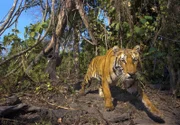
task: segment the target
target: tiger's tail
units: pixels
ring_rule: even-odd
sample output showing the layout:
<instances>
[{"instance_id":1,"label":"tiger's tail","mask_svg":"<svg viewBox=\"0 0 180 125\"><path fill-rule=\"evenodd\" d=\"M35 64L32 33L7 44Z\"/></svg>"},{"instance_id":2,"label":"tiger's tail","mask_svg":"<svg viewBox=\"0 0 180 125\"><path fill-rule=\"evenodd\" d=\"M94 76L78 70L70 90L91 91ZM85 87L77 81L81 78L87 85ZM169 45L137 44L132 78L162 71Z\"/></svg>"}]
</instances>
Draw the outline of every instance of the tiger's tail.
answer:
<instances>
[{"instance_id":1,"label":"tiger's tail","mask_svg":"<svg viewBox=\"0 0 180 125\"><path fill-rule=\"evenodd\" d=\"M88 70L86 74L82 83L81 82L81 86L80 95L84 95L85 93L85 89L91 85L92 72L91 71L89 67Z\"/></svg>"},{"instance_id":2,"label":"tiger's tail","mask_svg":"<svg viewBox=\"0 0 180 125\"><path fill-rule=\"evenodd\" d=\"M163 115L153 104L149 99L141 87L135 82L133 83L135 84L128 85L130 87L125 86L127 91L132 94L134 93L139 101L141 101L145 109L145 111L149 117L153 119L155 121L160 123L164 123L163 116Z\"/></svg>"},{"instance_id":3,"label":"tiger's tail","mask_svg":"<svg viewBox=\"0 0 180 125\"><path fill-rule=\"evenodd\" d=\"M152 103L142 89L140 89L139 92L140 96L137 98L140 99L143 104L145 108L145 110L148 116L154 120L155 121L160 123L164 123L165 121L163 119L163 115Z\"/></svg>"}]
</instances>

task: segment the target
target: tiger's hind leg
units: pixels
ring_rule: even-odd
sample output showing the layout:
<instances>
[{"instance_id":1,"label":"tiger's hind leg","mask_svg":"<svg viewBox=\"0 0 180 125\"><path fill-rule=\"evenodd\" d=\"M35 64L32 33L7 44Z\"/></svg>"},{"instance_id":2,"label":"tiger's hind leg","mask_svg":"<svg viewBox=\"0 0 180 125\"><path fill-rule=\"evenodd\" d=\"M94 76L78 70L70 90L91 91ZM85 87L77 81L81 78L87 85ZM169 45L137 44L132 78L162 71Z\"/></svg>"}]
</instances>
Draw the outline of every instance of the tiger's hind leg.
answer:
<instances>
[{"instance_id":1,"label":"tiger's hind leg","mask_svg":"<svg viewBox=\"0 0 180 125\"><path fill-rule=\"evenodd\" d=\"M85 90L89 85L90 87L91 82L91 78L93 77L91 77L86 74L82 83L81 84L81 89L79 93L81 95L85 95Z\"/></svg>"}]
</instances>

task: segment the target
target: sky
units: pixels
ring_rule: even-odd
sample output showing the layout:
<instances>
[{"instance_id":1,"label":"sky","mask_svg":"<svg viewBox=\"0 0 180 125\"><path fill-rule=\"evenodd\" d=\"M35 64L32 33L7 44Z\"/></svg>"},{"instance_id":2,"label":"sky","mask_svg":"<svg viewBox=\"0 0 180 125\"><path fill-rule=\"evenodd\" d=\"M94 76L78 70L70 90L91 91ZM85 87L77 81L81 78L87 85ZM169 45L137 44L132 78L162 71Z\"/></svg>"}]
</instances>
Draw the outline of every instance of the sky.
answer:
<instances>
[{"instance_id":1,"label":"sky","mask_svg":"<svg viewBox=\"0 0 180 125\"><path fill-rule=\"evenodd\" d=\"M24 37L24 27L29 25L31 22L32 24L36 22L34 21L33 17L34 19L33 11L31 10L27 11L23 11L23 14L22 12L19 18L17 28L20 32L19 37L23 39ZM2 21L2 19L6 16L8 12L11 8L13 4L14 0L0 0L0 6L1 4L0 13L0 21ZM7 32L11 32L11 30L15 27L13 26L12 26L3 33L1 37L0 35L0 40L1 42L3 40L3 36L7 34L9 33Z\"/></svg>"}]
</instances>

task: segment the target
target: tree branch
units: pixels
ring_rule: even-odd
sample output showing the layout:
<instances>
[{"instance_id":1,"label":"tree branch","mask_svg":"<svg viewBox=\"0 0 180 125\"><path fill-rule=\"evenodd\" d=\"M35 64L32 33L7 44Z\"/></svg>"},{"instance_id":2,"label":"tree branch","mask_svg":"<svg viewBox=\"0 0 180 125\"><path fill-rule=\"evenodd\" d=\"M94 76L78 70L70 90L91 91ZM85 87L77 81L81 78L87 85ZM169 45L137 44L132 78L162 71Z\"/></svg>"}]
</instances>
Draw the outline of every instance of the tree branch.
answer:
<instances>
[{"instance_id":1,"label":"tree branch","mask_svg":"<svg viewBox=\"0 0 180 125\"><path fill-rule=\"evenodd\" d=\"M67 19L66 15L70 14L69 13L73 8L72 4L73 6L72 0L67 0L65 1L64 2L61 9L60 8L60 13L58 15L58 22L55 30L56 36L60 37L61 36L63 31L65 28ZM50 42L46 48L44 50L45 53L49 51L50 49L54 47L55 42L53 38L53 36Z\"/></svg>"},{"instance_id":2,"label":"tree branch","mask_svg":"<svg viewBox=\"0 0 180 125\"><path fill-rule=\"evenodd\" d=\"M42 55L43 57L43 51L41 51L35 58L32 62L31 60L31 62L25 71L26 73L27 75L30 69L31 69L34 64L36 64L40 59ZM48 7L49 3L48 5L48 0L46 0L46 7L44 11L45 11L44 14L44 15L42 20L45 21L47 14L49 6ZM52 19L51 17L49 24L48 28L49 26L49 29L52 24Z\"/></svg>"},{"instance_id":3,"label":"tree branch","mask_svg":"<svg viewBox=\"0 0 180 125\"><path fill-rule=\"evenodd\" d=\"M88 17L87 17L83 8L83 4L81 0L75 0L76 5L76 9L78 9L80 15L84 23L84 24L86 27L93 42L93 45L97 45L97 41L94 36L92 30L93 29L89 26Z\"/></svg>"},{"instance_id":4,"label":"tree branch","mask_svg":"<svg viewBox=\"0 0 180 125\"><path fill-rule=\"evenodd\" d=\"M17 67L10 72L3 77L6 78L17 71L22 65L22 63L20 63Z\"/></svg>"},{"instance_id":5,"label":"tree branch","mask_svg":"<svg viewBox=\"0 0 180 125\"><path fill-rule=\"evenodd\" d=\"M39 34L38 39L37 37L36 43L32 46L16 54L15 54L7 59L6 59L1 62L0 61L0 66L9 61L22 55L29 51L38 45L46 36L50 28L50 23L43 37L40 39L41 34Z\"/></svg>"},{"instance_id":6,"label":"tree branch","mask_svg":"<svg viewBox=\"0 0 180 125\"><path fill-rule=\"evenodd\" d=\"M93 45L95 44L93 43L89 40L87 39L83 36L81 36L84 40Z\"/></svg>"},{"instance_id":7,"label":"tree branch","mask_svg":"<svg viewBox=\"0 0 180 125\"><path fill-rule=\"evenodd\" d=\"M8 13L4 18L6 18L7 16L7 18L4 22L4 19L0 22L1 23L3 24L0 26L0 36L5 32L7 28L11 27L15 22L17 22L18 19L22 12L22 10L23 12L25 8L28 8L35 5L31 3L34 3L34 1L30 3L25 2L27 1L21 0L19 5L17 8L17 4L18 0L14 0L13 6L12 7ZM23 2L24 4L22 7Z\"/></svg>"},{"instance_id":8,"label":"tree branch","mask_svg":"<svg viewBox=\"0 0 180 125\"><path fill-rule=\"evenodd\" d=\"M4 29L9 22L12 17L13 14L16 8L18 0L14 0L14 2L12 8L11 8L7 17L7 18L0 27L0 36L3 29Z\"/></svg>"}]
</instances>

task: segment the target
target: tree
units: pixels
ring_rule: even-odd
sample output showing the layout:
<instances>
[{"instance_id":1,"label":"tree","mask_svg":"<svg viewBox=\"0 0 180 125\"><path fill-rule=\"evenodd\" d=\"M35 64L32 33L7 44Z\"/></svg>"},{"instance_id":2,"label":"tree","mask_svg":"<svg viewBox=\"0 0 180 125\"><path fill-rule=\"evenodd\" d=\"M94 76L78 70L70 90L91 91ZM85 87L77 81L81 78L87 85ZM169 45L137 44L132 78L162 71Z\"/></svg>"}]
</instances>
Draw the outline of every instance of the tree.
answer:
<instances>
[{"instance_id":1,"label":"tree","mask_svg":"<svg viewBox=\"0 0 180 125\"><path fill-rule=\"evenodd\" d=\"M35 44L28 48L2 61L0 64L1 65L18 57L25 54L33 49L39 45L43 40L46 36L48 32L50 27L51 27L52 35L51 39L48 43L48 44L35 58L28 66L26 70L25 71L27 75L33 65L37 63L43 54L43 53L47 54L52 51L52 57L49 62L48 66L46 70L49 74L49 75L52 80L56 80L56 64L58 63L59 57L60 38L63 34L64 29L65 30L67 22L67 19L70 14L74 12L71 10L76 8L79 12L81 17L85 23L84 23L87 28L88 30L89 28L89 33L95 44L95 40L96 41L93 35L92 34L91 29L88 23L88 20L83 9L83 3L79 0L75 1L75 2L71 0L63 1L59 2L61 3L56 3L57 4L61 5L61 8L59 9L56 8L56 10L60 10L56 12L55 11L55 0L52 0L52 3L50 19L48 29L46 26L45 20L49 12L49 5L48 0L46 2L46 4L42 3L44 1L38 1L38 4L43 5L45 5L45 7L41 6L43 8L44 8L42 23L36 25L32 25L29 30L30 38L28 38L36 40ZM46 32L45 32L43 37L41 37L42 32L43 28L47 28ZM55 13L59 14L58 15L57 18L57 21L55 21ZM8 41L9 40L8 38L4 41ZM15 39L10 39L10 41L14 40ZM18 1L15 1L15 5L16 3ZM38 32L40 34L37 36ZM35 39L34 38L34 37L38 37ZM26 1L24 2L28 2L30 1Z\"/></svg>"}]
</instances>

